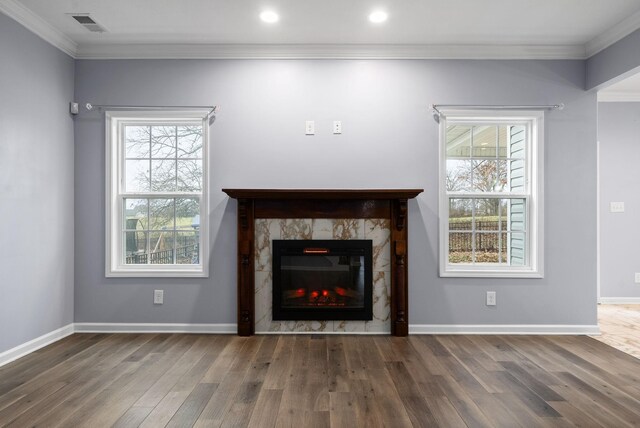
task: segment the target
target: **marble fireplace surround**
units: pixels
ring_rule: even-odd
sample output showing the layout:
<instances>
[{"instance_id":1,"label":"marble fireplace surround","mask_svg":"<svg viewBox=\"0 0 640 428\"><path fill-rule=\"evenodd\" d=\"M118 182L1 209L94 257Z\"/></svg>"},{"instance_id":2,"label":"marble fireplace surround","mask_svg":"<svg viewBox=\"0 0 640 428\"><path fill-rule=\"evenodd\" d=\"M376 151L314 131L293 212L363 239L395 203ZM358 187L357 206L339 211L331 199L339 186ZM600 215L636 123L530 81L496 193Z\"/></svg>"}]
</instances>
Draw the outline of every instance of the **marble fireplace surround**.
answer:
<instances>
[{"instance_id":1,"label":"marble fireplace surround","mask_svg":"<svg viewBox=\"0 0 640 428\"><path fill-rule=\"evenodd\" d=\"M328 332L352 332L357 331L388 332L396 336L406 336L408 332L407 205L407 201L421 193L421 189L221 189L228 195L238 201L237 245L238 317L238 336L248 336L256 333L256 322L261 323L257 331ZM389 260L388 266L379 268L384 283L378 285L379 294L389 290L388 299L379 303L389 304L388 319L379 309L380 319L362 325L331 322L331 328L327 327L328 323L305 324L301 322L275 325L264 314L271 310L260 293L261 284L258 290L259 308L256 308L256 281L270 281L266 268L260 259L269 253L262 254L260 250L265 248L265 242L256 243L256 238L264 241L265 227L271 227L275 234L284 234L292 239L309 239L315 229L318 236L329 233L329 229L342 231L346 228L357 234L351 238L340 235L331 237L339 239L357 239L360 232L364 238L368 225L370 237L382 249L386 247ZM287 230L287 224L303 229L289 236ZM388 235L388 248L381 240L386 241ZM308 226L307 236L303 231ZM269 241L278 237L270 236Z\"/></svg>"}]
</instances>

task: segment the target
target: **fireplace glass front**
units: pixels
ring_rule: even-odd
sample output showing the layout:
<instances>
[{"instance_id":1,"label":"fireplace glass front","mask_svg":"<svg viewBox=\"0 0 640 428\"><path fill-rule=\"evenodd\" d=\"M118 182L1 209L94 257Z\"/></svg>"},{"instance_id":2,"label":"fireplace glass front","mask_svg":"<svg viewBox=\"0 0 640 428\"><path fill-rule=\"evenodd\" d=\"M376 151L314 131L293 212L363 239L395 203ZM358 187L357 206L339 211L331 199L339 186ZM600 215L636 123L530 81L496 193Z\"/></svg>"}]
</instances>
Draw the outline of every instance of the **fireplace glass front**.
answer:
<instances>
[{"instance_id":1,"label":"fireplace glass front","mask_svg":"<svg viewBox=\"0 0 640 428\"><path fill-rule=\"evenodd\" d=\"M273 320L372 320L372 240L273 240Z\"/></svg>"}]
</instances>

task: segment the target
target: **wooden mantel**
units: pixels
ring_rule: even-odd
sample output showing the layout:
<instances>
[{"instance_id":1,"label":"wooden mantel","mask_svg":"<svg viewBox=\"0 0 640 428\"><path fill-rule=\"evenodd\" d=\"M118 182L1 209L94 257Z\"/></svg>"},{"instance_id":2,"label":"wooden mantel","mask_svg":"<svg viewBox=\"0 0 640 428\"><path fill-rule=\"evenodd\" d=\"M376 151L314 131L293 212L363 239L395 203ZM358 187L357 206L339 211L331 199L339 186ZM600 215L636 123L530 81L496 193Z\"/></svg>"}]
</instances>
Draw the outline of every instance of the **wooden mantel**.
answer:
<instances>
[{"instance_id":1,"label":"wooden mantel","mask_svg":"<svg viewBox=\"0 0 640 428\"><path fill-rule=\"evenodd\" d=\"M344 199L369 200L410 199L414 198L424 190L422 189L223 189L221 190L232 198L237 199L245 198L250 199L315 199L319 200L336 199L342 200Z\"/></svg>"},{"instance_id":2,"label":"wooden mantel","mask_svg":"<svg viewBox=\"0 0 640 428\"><path fill-rule=\"evenodd\" d=\"M238 334L242 336L252 335L255 331L254 224L255 218L386 218L390 220L391 226L390 248L391 252L391 333L396 336L408 336L408 320L407 201L421 193L423 189L225 189L221 190L231 197L238 200L238 224L237 228L238 250L237 266L238 272Z\"/></svg>"}]
</instances>

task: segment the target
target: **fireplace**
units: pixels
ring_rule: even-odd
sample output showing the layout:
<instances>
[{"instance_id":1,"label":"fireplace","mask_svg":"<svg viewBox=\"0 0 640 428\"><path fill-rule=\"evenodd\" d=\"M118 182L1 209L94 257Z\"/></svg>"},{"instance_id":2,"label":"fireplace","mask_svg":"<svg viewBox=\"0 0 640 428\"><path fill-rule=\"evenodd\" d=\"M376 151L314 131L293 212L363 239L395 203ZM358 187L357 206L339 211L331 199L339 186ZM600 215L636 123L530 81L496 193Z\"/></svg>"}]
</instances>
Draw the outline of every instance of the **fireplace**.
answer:
<instances>
[{"instance_id":1,"label":"fireplace","mask_svg":"<svg viewBox=\"0 0 640 428\"><path fill-rule=\"evenodd\" d=\"M372 240L273 240L273 296L272 315L274 320L372 320Z\"/></svg>"},{"instance_id":2,"label":"fireplace","mask_svg":"<svg viewBox=\"0 0 640 428\"><path fill-rule=\"evenodd\" d=\"M391 334L397 336L408 336L408 200L417 196L424 189L232 189L226 188L222 191L237 201L237 312L238 334L245 337L256 333L256 324L265 318L256 318L256 294L260 295L266 287L271 288L272 272L256 271L256 265L262 266L264 252L260 251L265 241L269 243L268 234L259 234L266 239L256 240L256 223L267 227L273 219L306 219L310 221L336 219L363 219L366 223L383 219L388 222L389 233L386 246L389 255L388 272L376 272L374 266L374 293L377 285L383 285L388 280L389 288L381 287L377 289L388 290L388 300L379 298L377 294L373 305L374 321L352 321L358 323L376 322L376 306L381 311L388 307L385 317ZM309 331L304 324L302 330L297 330L298 323L319 323L313 321L276 321L271 323L288 324L293 322L297 331ZM350 321L331 321L335 331L345 331L342 324ZM301 240L307 240L311 228L300 229ZM272 292L267 300L271 304ZM257 287L257 280L262 285L270 285ZM269 331L282 331L279 329L269 329ZM381 302L387 306L379 308ZM280 228L280 232L284 235L284 229ZM326 239L323 235L317 239Z\"/></svg>"}]
</instances>

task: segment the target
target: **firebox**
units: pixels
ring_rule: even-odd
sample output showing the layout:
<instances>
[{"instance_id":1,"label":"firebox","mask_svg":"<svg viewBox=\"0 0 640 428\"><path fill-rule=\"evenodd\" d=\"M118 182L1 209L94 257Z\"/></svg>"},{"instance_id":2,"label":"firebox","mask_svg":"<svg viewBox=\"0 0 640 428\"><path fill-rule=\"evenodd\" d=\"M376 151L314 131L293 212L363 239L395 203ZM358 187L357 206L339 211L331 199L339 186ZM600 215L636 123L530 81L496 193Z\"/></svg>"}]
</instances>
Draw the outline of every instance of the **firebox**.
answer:
<instances>
[{"instance_id":1,"label":"firebox","mask_svg":"<svg viewBox=\"0 0 640 428\"><path fill-rule=\"evenodd\" d=\"M273 320L372 320L372 240L273 240L273 315Z\"/></svg>"}]
</instances>

